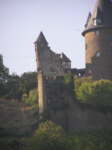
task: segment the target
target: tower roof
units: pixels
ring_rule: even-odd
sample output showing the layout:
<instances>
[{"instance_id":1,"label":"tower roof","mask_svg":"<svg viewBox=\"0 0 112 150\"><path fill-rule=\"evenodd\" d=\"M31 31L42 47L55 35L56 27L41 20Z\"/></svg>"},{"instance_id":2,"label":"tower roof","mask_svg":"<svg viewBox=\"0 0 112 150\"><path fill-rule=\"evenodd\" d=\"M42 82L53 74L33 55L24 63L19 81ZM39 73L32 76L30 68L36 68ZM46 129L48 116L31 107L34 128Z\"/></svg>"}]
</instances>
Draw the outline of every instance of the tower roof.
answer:
<instances>
[{"instance_id":1,"label":"tower roof","mask_svg":"<svg viewBox=\"0 0 112 150\"><path fill-rule=\"evenodd\" d=\"M112 0L97 0L97 1L92 14L91 17L89 14L89 16L86 23L85 28L85 29L82 33L83 37L85 34L85 33L91 30L98 29L96 28L101 28L112 27Z\"/></svg>"},{"instance_id":2,"label":"tower roof","mask_svg":"<svg viewBox=\"0 0 112 150\"><path fill-rule=\"evenodd\" d=\"M48 44L48 42L47 42L45 37L42 32L43 31L41 31L37 39L34 43L37 43L42 42Z\"/></svg>"},{"instance_id":3,"label":"tower roof","mask_svg":"<svg viewBox=\"0 0 112 150\"><path fill-rule=\"evenodd\" d=\"M62 53L60 57L61 57L62 61L67 62L71 62L69 58L63 53Z\"/></svg>"},{"instance_id":4,"label":"tower roof","mask_svg":"<svg viewBox=\"0 0 112 150\"><path fill-rule=\"evenodd\" d=\"M91 13L89 11L88 17L86 22L85 27L87 26L89 21L91 17Z\"/></svg>"}]
</instances>

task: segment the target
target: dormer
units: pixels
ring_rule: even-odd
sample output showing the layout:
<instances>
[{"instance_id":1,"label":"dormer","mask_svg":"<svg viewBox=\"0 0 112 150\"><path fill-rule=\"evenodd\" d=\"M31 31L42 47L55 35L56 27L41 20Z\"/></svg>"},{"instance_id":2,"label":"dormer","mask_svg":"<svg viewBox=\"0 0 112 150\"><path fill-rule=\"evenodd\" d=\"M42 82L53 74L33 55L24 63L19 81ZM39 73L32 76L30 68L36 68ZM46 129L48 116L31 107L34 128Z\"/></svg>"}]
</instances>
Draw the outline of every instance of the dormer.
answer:
<instances>
[{"instance_id":1,"label":"dormer","mask_svg":"<svg viewBox=\"0 0 112 150\"><path fill-rule=\"evenodd\" d=\"M86 23L85 27L86 27L84 31L82 33L83 36L85 36L85 34L93 30L95 31L96 30L102 28L112 28L112 0L97 0L97 1L95 5L94 9L91 15L91 18L89 14L89 16Z\"/></svg>"},{"instance_id":2,"label":"dormer","mask_svg":"<svg viewBox=\"0 0 112 150\"><path fill-rule=\"evenodd\" d=\"M62 61L62 65L64 69L71 69L71 62L69 58L67 58L67 57L63 52L60 56L60 57Z\"/></svg>"},{"instance_id":3,"label":"dormer","mask_svg":"<svg viewBox=\"0 0 112 150\"><path fill-rule=\"evenodd\" d=\"M93 25L97 26L98 25L102 24L103 20L102 14L99 7L98 6L94 16L93 21Z\"/></svg>"}]
</instances>

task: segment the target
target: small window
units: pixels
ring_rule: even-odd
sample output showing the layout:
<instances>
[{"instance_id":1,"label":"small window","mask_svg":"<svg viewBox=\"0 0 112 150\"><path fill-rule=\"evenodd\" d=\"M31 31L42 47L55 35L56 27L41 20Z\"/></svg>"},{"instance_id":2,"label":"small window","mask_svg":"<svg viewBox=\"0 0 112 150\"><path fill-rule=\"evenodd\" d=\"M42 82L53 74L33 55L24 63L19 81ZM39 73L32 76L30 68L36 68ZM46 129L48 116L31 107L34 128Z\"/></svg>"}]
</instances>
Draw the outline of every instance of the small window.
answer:
<instances>
[{"instance_id":1,"label":"small window","mask_svg":"<svg viewBox=\"0 0 112 150\"><path fill-rule=\"evenodd\" d=\"M102 19L95 19L94 21L94 25L97 25L102 23Z\"/></svg>"},{"instance_id":2,"label":"small window","mask_svg":"<svg viewBox=\"0 0 112 150\"><path fill-rule=\"evenodd\" d=\"M98 57L100 57L100 52L97 52L96 55Z\"/></svg>"},{"instance_id":3,"label":"small window","mask_svg":"<svg viewBox=\"0 0 112 150\"><path fill-rule=\"evenodd\" d=\"M100 33L98 29L96 32L95 30L95 35L99 35Z\"/></svg>"},{"instance_id":4,"label":"small window","mask_svg":"<svg viewBox=\"0 0 112 150\"><path fill-rule=\"evenodd\" d=\"M103 21L101 19L97 19L97 23L99 24Z\"/></svg>"}]
</instances>

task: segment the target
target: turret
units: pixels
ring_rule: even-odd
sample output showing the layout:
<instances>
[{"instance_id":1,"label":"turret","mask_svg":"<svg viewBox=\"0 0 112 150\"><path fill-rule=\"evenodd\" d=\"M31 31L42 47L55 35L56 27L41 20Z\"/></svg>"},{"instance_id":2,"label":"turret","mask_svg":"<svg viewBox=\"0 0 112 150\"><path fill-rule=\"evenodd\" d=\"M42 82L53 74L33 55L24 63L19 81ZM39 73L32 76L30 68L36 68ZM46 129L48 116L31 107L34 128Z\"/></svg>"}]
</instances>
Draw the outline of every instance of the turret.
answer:
<instances>
[{"instance_id":1,"label":"turret","mask_svg":"<svg viewBox=\"0 0 112 150\"><path fill-rule=\"evenodd\" d=\"M37 64L37 71L38 71L42 69L41 66L40 62L41 60L41 54L43 50L44 50L48 47L48 43L45 38L42 32L41 31L36 41L34 42L35 46L36 62Z\"/></svg>"},{"instance_id":2,"label":"turret","mask_svg":"<svg viewBox=\"0 0 112 150\"><path fill-rule=\"evenodd\" d=\"M37 71L41 71L39 70L43 71L43 74L49 76L65 75L64 74L64 68L63 68L60 56L60 54L57 54L52 51L48 45L48 43L45 37L41 31L36 41L34 42L35 46L36 59L37 67Z\"/></svg>"},{"instance_id":3,"label":"turret","mask_svg":"<svg viewBox=\"0 0 112 150\"><path fill-rule=\"evenodd\" d=\"M86 68L87 72L86 75L92 75L93 79L94 80L107 79L112 80L112 0L97 0L97 1L92 14L90 12L89 14L86 22L85 29L82 33L83 36L85 36L85 44L86 62Z\"/></svg>"}]
</instances>

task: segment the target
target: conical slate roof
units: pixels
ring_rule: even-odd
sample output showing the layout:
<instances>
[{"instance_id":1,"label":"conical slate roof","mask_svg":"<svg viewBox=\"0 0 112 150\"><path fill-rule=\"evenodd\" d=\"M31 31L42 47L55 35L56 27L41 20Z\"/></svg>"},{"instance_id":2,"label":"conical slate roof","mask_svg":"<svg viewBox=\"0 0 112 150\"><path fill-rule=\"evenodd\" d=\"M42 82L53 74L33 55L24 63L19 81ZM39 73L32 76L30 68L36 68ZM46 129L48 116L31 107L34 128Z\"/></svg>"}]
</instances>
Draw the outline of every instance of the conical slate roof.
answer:
<instances>
[{"instance_id":1,"label":"conical slate roof","mask_svg":"<svg viewBox=\"0 0 112 150\"><path fill-rule=\"evenodd\" d=\"M92 14L91 17L89 16L90 17L88 22L86 22L85 29L82 33L83 37L85 34L85 33L91 30L98 29L96 28L101 28L112 27L112 0L97 0L97 1ZM94 22L95 19L100 19L101 23L99 23L95 25Z\"/></svg>"},{"instance_id":2,"label":"conical slate roof","mask_svg":"<svg viewBox=\"0 0 112 150\"><path fill-rule=\"evenodd\" d=\"M100 10L99 6L98 6L94 15L94 18L92 19L103 19L102 14L102 12Z\"/></svg>"},{"instance_id":3,"label":"conical slate roof","mask_svg":"<svg viewBox=\"0 0 112 150\"><path fill-rule=\"evenodd\" d=\"M71 62L69 58L63 53L62 53L60 57L61 57L62 61L67 62Z\"/></svg>"},{"instance_id":4,"label":"conical slate roof","mask_svg":"<svg viewBox=\"0 0 112 150\"><path fill-rule=\"evenodd\" d=\"M48 44L42 32L43 31L41 31L37 39L34 43L42 42Z\"/></svg>"},{"instance_id":5,"label":"conical slate roof","mask_svg":"<svg viewBox=\"0 0 112 150\"><path fill-rule=\"evenodd\" d=\"M87 26L91 17L91 13L89 11L88 17L86 22L85 27Z\"/></svg>"}]
</instances>

